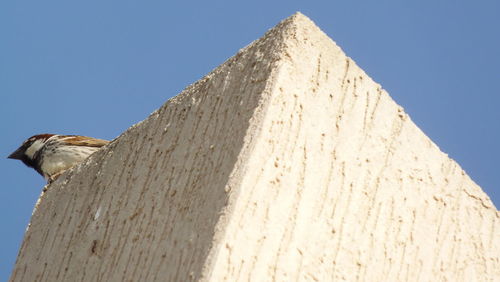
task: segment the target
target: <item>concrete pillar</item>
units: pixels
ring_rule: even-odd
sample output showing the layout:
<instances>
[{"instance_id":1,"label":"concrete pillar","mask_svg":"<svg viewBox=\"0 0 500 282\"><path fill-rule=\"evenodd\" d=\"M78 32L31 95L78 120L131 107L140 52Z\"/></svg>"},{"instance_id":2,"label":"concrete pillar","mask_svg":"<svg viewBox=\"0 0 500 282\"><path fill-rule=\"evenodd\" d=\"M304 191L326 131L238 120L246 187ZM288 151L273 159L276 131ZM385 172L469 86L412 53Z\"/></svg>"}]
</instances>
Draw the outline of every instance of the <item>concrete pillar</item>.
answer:
<instances>
[{"instance_id":1,"label":"concrete pillar","mask_svg":"<svg viewBox=\"0 0 500 282\"><path fill-rule=\"evenodd\" d=\"M144 121L132 127L81 165L63 175L42 194L24 239L11 279L17 281L329 281L491 281L500 279L500 215L486 194L412 122L406 113L329 38L305 16L296 14L281 23L179 95L171 99Z\"/></svg>"}]
</instances>

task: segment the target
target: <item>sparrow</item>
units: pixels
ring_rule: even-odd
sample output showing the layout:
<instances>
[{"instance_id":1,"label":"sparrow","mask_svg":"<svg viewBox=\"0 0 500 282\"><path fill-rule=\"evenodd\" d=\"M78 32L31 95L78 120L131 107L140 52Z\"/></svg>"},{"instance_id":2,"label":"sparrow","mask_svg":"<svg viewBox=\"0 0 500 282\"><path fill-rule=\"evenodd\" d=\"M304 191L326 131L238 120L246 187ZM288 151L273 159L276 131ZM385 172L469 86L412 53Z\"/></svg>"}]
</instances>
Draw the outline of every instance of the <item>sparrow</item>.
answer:
<instances>
[{"instance_id":1,"label":"sparrow","mask_svg":"<svg viewBox=\"0 0 500 282\"><path fill-rule=\"evenodd\" d=\"M65 171L86 159L90 155L105 145L110 141L83 136L75 135L39 134L31 137L24 141L20 147L8 156L8 158L22 161L25 165L34 169L46 179L48 183L51 183Z\"/></svg>"}]
</instances>

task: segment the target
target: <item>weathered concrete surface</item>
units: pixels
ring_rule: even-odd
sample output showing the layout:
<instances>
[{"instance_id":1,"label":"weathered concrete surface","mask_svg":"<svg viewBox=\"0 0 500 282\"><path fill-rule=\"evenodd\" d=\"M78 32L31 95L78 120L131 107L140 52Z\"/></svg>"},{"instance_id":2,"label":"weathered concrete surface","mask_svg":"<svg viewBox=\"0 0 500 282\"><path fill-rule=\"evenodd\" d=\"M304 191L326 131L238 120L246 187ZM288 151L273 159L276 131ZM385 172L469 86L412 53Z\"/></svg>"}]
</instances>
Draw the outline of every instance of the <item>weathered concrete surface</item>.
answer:
<instances>
[{"instance_id":1,"label":"weathered concrete surface","mask_svg":"<svg viewBox=\"0 0 500 282\"><path fill-rule=\"evenodd\" d=\"M351 281L491 281L500 279L500 215L487 196L464 172L418 129L400 107L304 15L296 14L280 24L208 75L168 102L143 122L133 127L82 165L61 177L42 196L25 237L11 280L18 281L183 281L189 280L240 281L346 280Z\"/></svg>"}]
</instances>

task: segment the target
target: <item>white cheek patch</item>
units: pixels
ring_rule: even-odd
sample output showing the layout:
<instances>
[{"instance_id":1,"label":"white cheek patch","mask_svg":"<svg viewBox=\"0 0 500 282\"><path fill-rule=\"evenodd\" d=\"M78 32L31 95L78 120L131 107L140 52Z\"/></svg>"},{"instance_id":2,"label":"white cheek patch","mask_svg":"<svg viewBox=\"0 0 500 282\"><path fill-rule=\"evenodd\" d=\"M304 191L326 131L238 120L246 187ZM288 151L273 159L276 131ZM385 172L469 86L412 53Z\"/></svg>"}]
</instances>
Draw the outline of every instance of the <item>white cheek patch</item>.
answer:
<instances>
[{"instance_id":1,"label":"white cheek patch","mask_svg":"<svg viewBox=\"0 0 500 282\"><path fill-rule=\"evenodd\" d=\"M36 140L25 152L25 154L28 158L33 159L34 155L43 147L44 144L45 143L39 140Z\"/></svg>"}]
</instances>

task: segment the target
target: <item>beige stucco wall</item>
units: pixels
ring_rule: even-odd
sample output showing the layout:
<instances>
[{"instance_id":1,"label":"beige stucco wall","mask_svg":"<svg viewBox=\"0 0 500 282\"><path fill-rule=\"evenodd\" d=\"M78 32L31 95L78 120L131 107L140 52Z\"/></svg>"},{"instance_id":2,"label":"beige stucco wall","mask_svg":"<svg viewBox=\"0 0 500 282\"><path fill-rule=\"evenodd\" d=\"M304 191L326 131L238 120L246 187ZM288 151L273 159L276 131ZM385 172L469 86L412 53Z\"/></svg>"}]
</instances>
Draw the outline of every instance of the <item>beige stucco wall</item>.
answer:
<instances>
[{"instance_id":1,"label":"beige stucco wall","mask_svg":"<svg viewBox=\"0 0 500 282\"><path fill-rule=\"evenodd\" d=\"M400 107L323 33L305 16L296 14L283 22L166 104L144 121L134 126L82 165L65 174L42 195L28 228L11 280L16 281L180 281L195 280L218 281L332 281L494 281L500 278L500 215L489 199L461 168L420 131Z\"/></svg>"}]
</instances>

